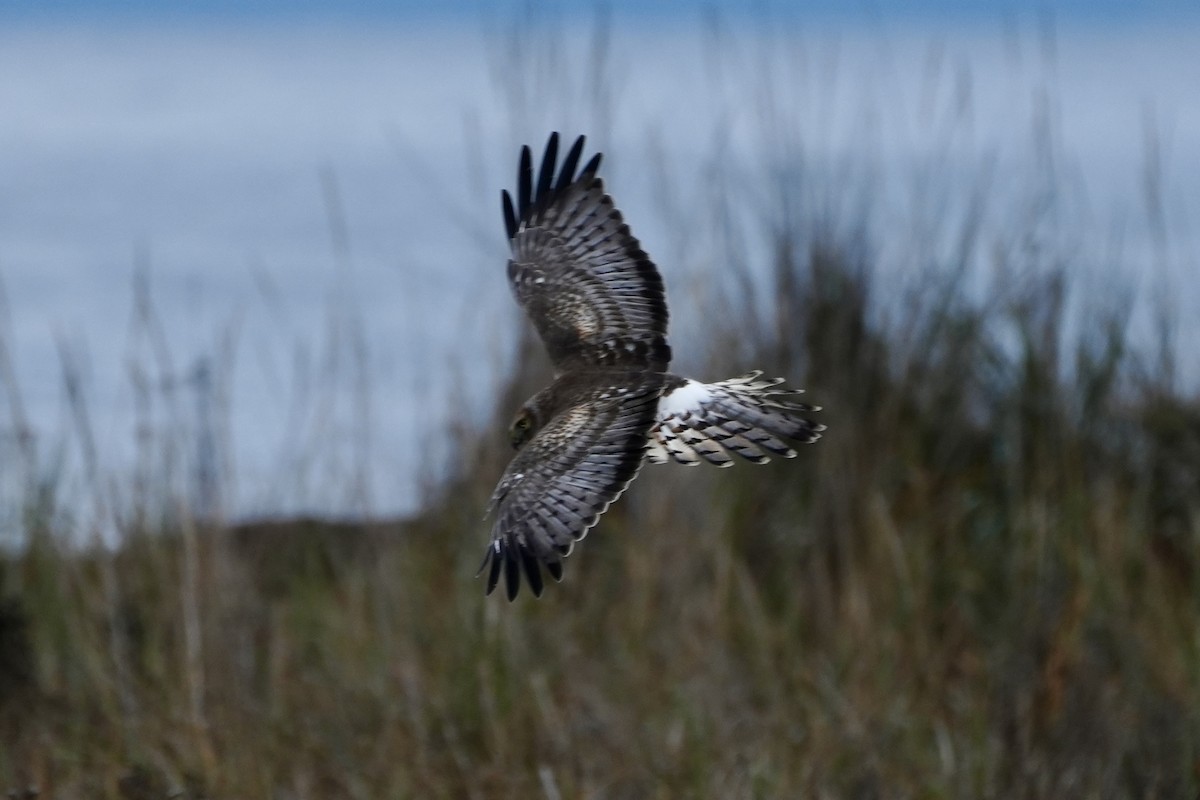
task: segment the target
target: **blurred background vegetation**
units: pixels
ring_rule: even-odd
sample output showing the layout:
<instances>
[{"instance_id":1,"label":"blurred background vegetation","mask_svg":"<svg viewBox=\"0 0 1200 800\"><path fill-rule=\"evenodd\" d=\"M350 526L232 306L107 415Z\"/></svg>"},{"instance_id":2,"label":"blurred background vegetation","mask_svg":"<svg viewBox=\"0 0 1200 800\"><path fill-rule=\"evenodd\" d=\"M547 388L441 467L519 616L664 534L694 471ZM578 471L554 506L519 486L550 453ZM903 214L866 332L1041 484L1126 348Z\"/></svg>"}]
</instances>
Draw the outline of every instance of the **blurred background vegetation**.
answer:
<instances>
[{"instance_id":1,"label":"blurred background vegetation","mask_svg":"<svg viewBox=\"0 0 1200 800\"><path fill-rule=\"evenodd\" d=\"M484 420L467 413L428 439L450 437L455 469L425 479L420 513L401 520L227 520L211 501L221 438L204 432L221 425L219 396L197 411L186 406L148 285L135 287L136 326L150 346L133 378L138 409L166 406L179 425L139 427L136 470L119 485L101 469L76 352L59 348L72 447L84 454L85 491L73 494L30 443L17 441L9 465L23 482L3 513L25 544L0 553L0 787L9 797L214 798L542 797L1195 798L1200 786L1200 395L1183 374L1196 351L1163 305L1148 337L1134 335L1135 293L1097 283L1073 242L1100 232L1074 229L1055 199L1059 173L1034 167L1025 207L991 209L988 163L956 193L956 213L936 214L890 275L876 266L892 232L880 222L869 178L767 162L737 173L719 136L699 171L710 190L691 198L708 224L678 244L704 264L702 292L658 257L673 304L702 304L673 341L700 378L726 377L758 366L807 388L829 431L793 461L715 471L650 466L569 560L564 583L508 605L473 578L487 536L481 510L509 455L502 432L513 409L548 377L548 364L527 326ZM548 85L575 97L599 132L612 121L603 20L586 55L571 62L544 29L526 39L519 19L509 29L507 102L519 119ZM795 144L787 73L774 72L752 130L774 153ZM1121 275L1154 273L1162 250L1121 251ZM1031 131L1030 162L1053 165L1061 154L1048 128ZM668 225L684 184L662 175L661 224ZM563 58L576 67L573 84L552 67ZM5 357L0 360L7 391L20 398ZM104 530L82 546L65 531ZM1157 186L1151 161L1141 192ZM493 291L507 293L498 263ZM352 467L334 480L361 481ZM937 198L938 184L913 190Z\"/></svg>"}]
</instances>

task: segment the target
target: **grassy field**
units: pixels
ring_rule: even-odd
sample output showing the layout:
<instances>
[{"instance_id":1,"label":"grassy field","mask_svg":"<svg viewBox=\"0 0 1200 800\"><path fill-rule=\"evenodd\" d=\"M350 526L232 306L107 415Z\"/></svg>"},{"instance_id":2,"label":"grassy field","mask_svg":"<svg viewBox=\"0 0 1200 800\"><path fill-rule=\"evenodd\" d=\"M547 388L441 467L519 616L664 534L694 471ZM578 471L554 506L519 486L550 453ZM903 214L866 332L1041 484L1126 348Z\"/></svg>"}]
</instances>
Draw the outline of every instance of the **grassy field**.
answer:
<instances>
[{"instance_id":1,"label":"grassy field","mask_svg":"<svg viewBox=\"0 0 1200 800\"><path fill-rule=\"evenodd\" d=\"M145 470L157 480L98 492L81 507L23 444L10 462L23 488L2 515L27 546L0 554L0 792L12 798L740 798L1196 798L1200 785L1200 397L1179 380L1178 360L1195 357L1195 345L1135 341L1129 304L1088 305L1087 272L1065 250L1034 246L1054 219L1031 212L996 240L985 240L969 215L958 232L958 262L897 285L874 270L871 225L850 215L831 224L823 206L761 218L740 233L768 255L762 263L727 263L712 321L686 349L707 354L704 379L762 367L808 389L829 431L795 460L724 470L650 466L566 563L566 579L540 599L487 597L474 574L484 551L486 500L509 455L502 432L512 411L547 375L539 344L525 336L515 372L497 393L493 420L455 430L461 470L429 485L421 514L399 522L292 520L232 524L198 514L170 468ZM112 521L114 545L80 548L72 538L97 513ZM65 368L66 388L86 454L86 408ZM982 292L967 265L984 260L995 276ZM146 463L178 466L178 452L163 450ZM733 200L722 194L710 218L724 219ZM798 178L778 175L783 197ZM1131 261L1127 275L1153 267Z\"/></svg>"},{"instance_id":2,"label":"grassy field","mask_svg":"<svg viewBox=\"0 0 1200 800\"><path fill-rule=\"evenodd\" d=\"M779 241L775 300L798 327L735 332L757 362L801 377L824 406L828 435L793 461L725 470L650 467L568 562L567 579L539 601L486 599L474 575L485 534L479 513L507 455L498 436L463 437L466 470L432 493L420 518L392 524L337 524L310 520L214 527L182 511L128 520L118 548L81 552L58 541L51 489L32 487L22 521L30 546L0 563L0 785L49 797L1194 797L1200 784L1200 598L1196 558L1200 524L1200 402L1164 383L1161 360L1133 356L1118 318L1093 321L1073 343L1060 333L1068 276L1047 273L1002 302L973 303L951 285L924 287L939 299L885 325L870 319L871 273L831 243ZM541 375L533 354L497 406L502 416Z\"/></svg>"}]
</instances>

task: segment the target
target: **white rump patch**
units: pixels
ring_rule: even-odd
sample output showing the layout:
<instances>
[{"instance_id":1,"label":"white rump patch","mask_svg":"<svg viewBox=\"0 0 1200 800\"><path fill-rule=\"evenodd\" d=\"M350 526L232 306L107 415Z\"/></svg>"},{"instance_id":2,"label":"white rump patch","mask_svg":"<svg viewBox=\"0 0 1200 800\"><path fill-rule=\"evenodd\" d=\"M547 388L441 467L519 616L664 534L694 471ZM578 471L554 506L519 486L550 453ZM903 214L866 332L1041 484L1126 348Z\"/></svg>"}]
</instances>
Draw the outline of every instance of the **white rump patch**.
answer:
<instances>
[{"instance_id":1,"label":"white rump patch","mask_svg":"<svg viewBox=\"0 0 1200 800\"><path fill-rule=\"evenodd\" d=\"M709 385L694 380L688 379L686 383L663 396L658 403L657 419L660 421L676 417L682 417L700 412L705 404L709 402L714 396Z\"/></svg>"}]
</instances>

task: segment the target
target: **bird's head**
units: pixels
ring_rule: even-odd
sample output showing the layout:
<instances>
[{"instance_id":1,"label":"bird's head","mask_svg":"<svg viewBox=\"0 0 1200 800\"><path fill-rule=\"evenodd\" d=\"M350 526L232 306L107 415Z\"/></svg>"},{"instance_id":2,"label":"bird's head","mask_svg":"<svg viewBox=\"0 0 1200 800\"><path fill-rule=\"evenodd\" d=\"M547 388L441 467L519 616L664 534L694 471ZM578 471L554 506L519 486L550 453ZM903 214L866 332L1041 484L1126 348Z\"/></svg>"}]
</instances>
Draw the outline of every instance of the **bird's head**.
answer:
<instances>
[{"instance_id":1,"label":"bird's head","mask_svg":"<svg viewBox=\"0 0 1200 800\"><path fill-rule=\"evenodd\" d=\"M533 437L536 431L536 417L533 411L529 406L524 406L517 414L509 428L509 437L514 450L518 450Z\"/></svg>"}]
</instances>

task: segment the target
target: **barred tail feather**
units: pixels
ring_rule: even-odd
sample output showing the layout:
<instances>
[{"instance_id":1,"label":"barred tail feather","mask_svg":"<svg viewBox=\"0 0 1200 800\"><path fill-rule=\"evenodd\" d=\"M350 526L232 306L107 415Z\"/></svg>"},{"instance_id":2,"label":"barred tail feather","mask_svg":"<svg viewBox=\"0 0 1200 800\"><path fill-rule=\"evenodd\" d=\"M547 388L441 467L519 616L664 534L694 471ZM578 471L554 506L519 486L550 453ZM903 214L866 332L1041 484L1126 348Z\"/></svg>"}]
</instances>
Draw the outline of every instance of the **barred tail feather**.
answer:
<instances>
[{"instance_id":1,"label":"barred tail feather","mask_svg":"<svg viewBox=\"0 0 1200 800\"><path fill-rule=\"evenodd\" d=\"M767 463L772 455L789 458L797 456L789 443L809 443L818 439L825 427L798 415L821 410L817 407L794 400L802 390L782 388L783 378L760 380L761 370L740 377L708 384L672 376L659 405L657 421L650 431L647 453L648 460L661 464L671 459L691 467L703 460L721 467L731 466L733 453L754 463Z\"/></svg>"}]
</instances>

